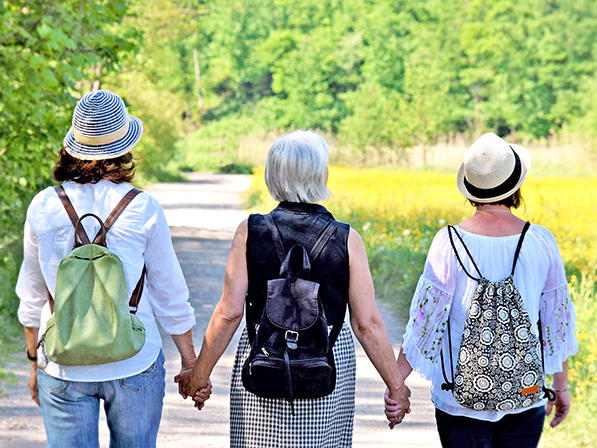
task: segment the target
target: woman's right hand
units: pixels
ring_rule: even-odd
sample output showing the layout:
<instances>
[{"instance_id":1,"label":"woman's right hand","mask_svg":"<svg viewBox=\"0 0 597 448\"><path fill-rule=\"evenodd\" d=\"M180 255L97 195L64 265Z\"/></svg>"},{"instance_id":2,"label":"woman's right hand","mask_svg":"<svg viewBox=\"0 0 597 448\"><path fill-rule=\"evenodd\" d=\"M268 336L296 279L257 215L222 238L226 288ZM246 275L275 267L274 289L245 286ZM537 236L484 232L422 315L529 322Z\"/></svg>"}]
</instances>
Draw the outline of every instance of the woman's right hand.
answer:
<instances>
[{"instance_id":1,"label":"woman's right hand","mask_svg":"<svg viewBox=\"0 0 597 448\"><path fill-rule=\"evenodd\" d=\"M389 424L390 429L393 429L396 425L401 423L405 415L406 414L411 412L409 396L411 396L411 391L405 384L401 388L391 393L387 388L384 397L385 405L385 411L386 417L390 423Z\"/></svg>"},{"instance_id":2,"label":"woman's right hand","mask_svg":"<svg viewBox=\"0 0 597 448\"><path fill-rule=\"evenodd\" d=\"M192 399L195 403L194 405L200 412L204 406L206 401L210 398L212 391L212 385L211 380L208 380L208 383L206 387L201 389L197 391Z\"/></svg>"},{"instance_id":3,"label":"woman's right hand","mask_svg":"<svg viewBox=\"0 0 597 448\"><path fill-rule=\"evenodd\" d=\"M554 403L548 401L546 409L546 414L547 416L551 415L553 407L555 407L555 413L550 425L553 428L560 424L566 417L570 409L571 399L569 391L567 390L561 392L556 392L556 399Z\"/></svg>"}]
</instances>

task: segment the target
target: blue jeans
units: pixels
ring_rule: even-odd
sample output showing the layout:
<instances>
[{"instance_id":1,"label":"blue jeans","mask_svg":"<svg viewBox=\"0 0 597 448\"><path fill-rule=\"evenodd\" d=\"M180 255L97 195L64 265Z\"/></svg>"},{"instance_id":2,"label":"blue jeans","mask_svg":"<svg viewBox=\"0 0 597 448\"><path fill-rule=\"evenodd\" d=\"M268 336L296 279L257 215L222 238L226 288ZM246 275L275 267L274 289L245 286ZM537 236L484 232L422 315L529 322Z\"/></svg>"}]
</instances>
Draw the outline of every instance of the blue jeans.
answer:
<instances>
[{"instance_id":1,"label":"blue jeans","mask_svg":"<svg viewBox=\"0 0 597 448\"><path fill-rule=\"evenodd\" d=\"M67 381L53 377L38 369L38 384L41 407L49 448L75 447L80 448L99 448L99 440L98 429L100 400L104 400L104 407L110 432L110 448L148 448L155 447L161 417L165 387L164 353L160 352L158 358L150 368L139 374L129 377L110 381L90 382Z\"/></svg>"},{"instance_id":2,"label":"blue jeans","mask_svg":"<svg viewBox=\"0 0 597 448\"><path fill-rule=\"evenodd\" d=\"M542 431L546 413L544 405L516 414L510 414L495 422L490 422L466 417L450 415L436 408L436 421L441 442L443 448L537 448Z\"/></svg>"}]
</instances>

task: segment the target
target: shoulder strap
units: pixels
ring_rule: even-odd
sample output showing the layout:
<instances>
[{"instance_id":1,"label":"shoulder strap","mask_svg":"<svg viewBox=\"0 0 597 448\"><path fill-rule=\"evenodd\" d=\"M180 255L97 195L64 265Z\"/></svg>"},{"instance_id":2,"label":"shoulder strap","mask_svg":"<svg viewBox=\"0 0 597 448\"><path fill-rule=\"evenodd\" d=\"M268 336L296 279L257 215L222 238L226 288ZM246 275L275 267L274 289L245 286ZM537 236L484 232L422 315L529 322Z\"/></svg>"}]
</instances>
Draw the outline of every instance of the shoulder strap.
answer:
<instances>
[{"instance_id":1,"label":"shoulder strap","mask_svg":"<svg viewBox=\"0 0 597 448\"><path fill-rule=\"evenodd\" d=\"M530 222L527 221L524 226L515 252L511 275L514 275L516 265L518 260L522 245L525 235L528 230L530 226Z\"/></svg>"},{"instance_id":2,"label":"shoulder strap","mask_svg":"<svg viewBox=\"0 0 597 448\"><path fill-rule=\"evenodd\" d=\"M77 225L79 219L74 208L63 187L60 185L54 187L70 219L78 234L80 239L83 244L90 244L90 241L83 227ZM111 213L104 224L105 232L109 230L119 216L126 207L141 191L134 188L124 196ZM140 301L143 289L146 272L146 266L144 265L141 276L131 296L129 303L130 310L132 314L136 314L138 305ZM101 228L94 240L94 243L100 242L102 235ZM51 303L51 308L53 308L53 300L48 289L48 297Z\"/></svg>"},{"instance_id":3,"label":"shoulder strap","mask_svg":"<svg viewBox=\"0 0 597 448\"><path fill-rule=\"evenodd\" d=\"M104 223L105 230L106 234L110 229L114 223L123 211L128 205L141 191L135 188L133 188L123 197L114 209L110 214ZM98 243L100 236L99 232L94 239L94 243Z\"/></svg>"},{"instance_id":4,"label":"shoulder strap","mask_svg":"<svg viewBox=\"0 0 597 448\"><path fill-rule=\"evenodd\" d=\"M274 245L279 258L281 263L283 263L285 258L285 253L282 240L278 229L275 223L271 214L263 215L263 216L268 227L271 233Z\"/></svg>"},{"instance_id":5,"label":"shoulder strap","mask_svg":"<svg viewBox=\"0 0 597 448\"><path fill-rule=\"evenodd\" d=\"M128 205L141 191L135 188L133 188L123 197L108 217L104 224L106 234L107 233L119 216ZM142 271L141 276L131 296L129 303L129 309L132 314L136 314L143 290L146 273L146 267L144 264ZM100 237L99 232L94 240L94 244Z\"/></svg>"},{"instance_id":6,"label":"shoulder strap","mask_svg":"<svg viewBox=\"0 0 597 448\"><path fill-rule=\"evenodd\" d=\"M335 232L341 225L335 220L332 220L326 226L311 250L309 256L312 264L316 260L323 250ZM342 318L338 319L338 323L332 327L328 337L329 349L329 353L331 353L334 345L338 338L343 326L346 310L345 308Z\"/></svg>"},{"instance_id":7,"label":"shoulder strap","mask_svg":"<svg viewBox=\"0 0 597 448\"><path fill-rule=\"evenodd\" d=\"M144 282L146 274L146 267L144 264L142 271L141 276L131 296L129 303L129 309L132 314L136 314L137 310L141 297L144 285Z\"/></svg>"},{"instance_id":8,"label":"shoulder strap","mask_svg":"<svg viewBox=\"0 0 597 448\"><path fill-rule=\"evenodd\" d=\"M330 332L328 337L329 345L329 353L331 353L334 345L338 338L344 324L345 319L346 315L346 306L342 315L338 320L338 322L336 325L332 326L332 330Z\"/></svg>"},{"instance_id":9,"label":"shoulder strap","mask_svg":"<svg viewBox=\"0 0 597 448\"><path fill-rule=\"evenodd\" d=\"M309 255L312 264L316 260L331 238L339 225L335 220L332 220L325 228L313 247L310 252Z\"/></svg>"},{"instance_id":10,"label":"shoulder strap","mask_svg":"<svg viewBox=\"0 0 597 448\"><path fill-rule=\"evenodd\" d=\"M79 218L75 210L62 185L53 186L66 211L72 223L75 230L79 236L80 241L84 244L90 244L90 241L83 227L84 226L78 226Z\"/></svg>"},{"instance_id":11,"label":"shoulder strap","mask_svg":"<svg viewBox=\"0 0 597 448\"><path fill-rule=\"evenodd\" d=\"M467 270L462 261L455 246L452 235L452 230L456 234L475 268L478 273L480 277L483 277L473 258L468 248L465 244L462 238L453 226L449 225L448 230L450 242L458 261L466 275L472 279L478 281L481 279L479 278L473 277Z\"/></svg>"}]
</instances>

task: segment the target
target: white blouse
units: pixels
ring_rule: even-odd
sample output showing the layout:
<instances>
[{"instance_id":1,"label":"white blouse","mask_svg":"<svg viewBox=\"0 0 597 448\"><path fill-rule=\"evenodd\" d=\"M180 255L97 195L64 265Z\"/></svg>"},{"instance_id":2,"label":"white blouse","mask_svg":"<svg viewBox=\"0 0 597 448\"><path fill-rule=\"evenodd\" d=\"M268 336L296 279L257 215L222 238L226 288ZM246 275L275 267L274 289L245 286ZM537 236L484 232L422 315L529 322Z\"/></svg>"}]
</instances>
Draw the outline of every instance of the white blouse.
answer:
<instances>
[{"instance_id":1,"label":"white blouse","mask_svg":"<svg viewBox=\"0 0 597 448\"><path fill-rule=\"evenodd\" d=\"M158 357L162 344L155 317L167 334L183 334L195 325L194 311L188 301L189 292L173 247L167 222L160 204L147 193L142 193L133 199L116 221L106 236L107 246L122 260L130 297L140 277L144 263L147 267L147 274L143 292L138 308L137 315L146 328L146 341L141 351L129 359L107 364L84 366L63 366L50 362L44 371L50 375L67 380L87 382L115 380L137 374L149 368ZM74 228L54 189L50 187L40 192L32 201L28 210L24 234L24 259L15 291L20 299L18 314L20 322L27 327L40 328L40 338L50 314L46 286L54 297L58 267L61 261L73 248ZM66 182L63 186L78 215L93 213L105 220L121 199L133 187L128 183L116 184L103 180L95 184L81 184ZM91 240L99 229L99 224L92 218L83 220L83 225Z\"/></svg>"},{"instance_id":2,"label":"white blouse","mask_svg":"<svg viewBox=\"0 0 597 448\"><path fill-rule=\"evenodd\" d=\"M475 411L463 407L454 398L451 391L441 391L441 385L444 381L440 361L440 351L443 347L447 376L451 379L448 349L452 350L453 358L457 360L464 326L472 296L478 283L466 275L457 260L450 242L447 227L443 227L436 235L429 250L424 270L420 278L411 303L409 320L404 337L402 348L411 366L432 382L432 400L437 408L452 415L464 416L489 421L497 421L507 414L522 412L527 408L502 412L492 411ZM531 225L524 240L514 275L514 280L529 314L533 330L538 336L538 319L541 312L542 332L546 345L544 349L546 374L562 371L563 362L578 351L578 346L574 333L575 310L570 297L563 263L553 234L547 229L538 225ZM520 235L501 237L490 237L467 232L456 226L480 271L489 281L500 281L510 275L515 251ZM469 272L476 276L477 272L461 243L455 235L454 241L460 257ZM447 328L448 316L450 320L452 346L448 348ZM543 406L547 400L543 400L534 406Z\"/></svg>"}]
</instances>

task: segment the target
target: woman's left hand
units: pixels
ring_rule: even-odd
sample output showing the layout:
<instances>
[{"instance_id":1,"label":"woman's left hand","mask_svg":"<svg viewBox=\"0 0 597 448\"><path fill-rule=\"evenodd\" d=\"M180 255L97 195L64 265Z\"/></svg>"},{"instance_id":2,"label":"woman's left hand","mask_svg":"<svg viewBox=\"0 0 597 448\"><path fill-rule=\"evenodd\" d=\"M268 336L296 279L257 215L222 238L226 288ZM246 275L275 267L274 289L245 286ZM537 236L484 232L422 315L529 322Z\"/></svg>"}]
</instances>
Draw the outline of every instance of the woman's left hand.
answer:
<instances>
[{"instance_id":1,"label":"woman's left hand","mask_svg":"<svg viewBox=\"0 0 597 448\"><path fill-rule=\"evenodd\" d=\"M183 367L180 372L174 378L174 382L178 384L178 391L181 396L185 399L192 394L189 394L190 384L192 380L193 374L193 367L187 368Z\"/></svg>"},{"instance_id":2,"label":"woman's left hand","mask_svg":"<svg viewBox=\"0 0 597 448\"><path fill-rule=\"evenodd\" d=\"M40 406L38 386L37 375L37 367L33 365L31 367L28 384L31 396L34 402L39 406Z\"/></svg>"},{"instance_id":3,"label":"woman's left hand","mask_svg":"<svg viewBox=\"0 0 597 448\"><path fill-rule=\"evenodd\" d=\"M546 414L547 416L551 415L553 409L555 406L555 414L550 424L551 427L554 428L562 422L566 417L570 409L571 399L569 391L567 389L562 392L556 392L556 399L554 403L548 401L546 409Z\"/></svg>"}]
</instances>

